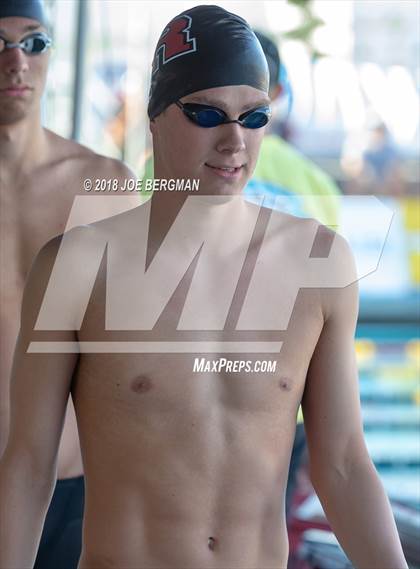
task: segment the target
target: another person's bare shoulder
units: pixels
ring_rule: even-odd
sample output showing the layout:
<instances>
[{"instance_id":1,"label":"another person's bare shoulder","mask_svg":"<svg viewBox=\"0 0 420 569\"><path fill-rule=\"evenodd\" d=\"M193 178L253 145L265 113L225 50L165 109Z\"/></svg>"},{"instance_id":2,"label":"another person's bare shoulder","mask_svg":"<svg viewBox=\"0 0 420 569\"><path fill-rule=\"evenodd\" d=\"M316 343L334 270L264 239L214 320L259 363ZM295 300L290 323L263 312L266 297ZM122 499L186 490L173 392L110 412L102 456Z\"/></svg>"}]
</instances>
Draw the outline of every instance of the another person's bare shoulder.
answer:
<instances>
[{"instance_id":1,"label":"another person's bare shoulder","mask_svg":"<svg viewBox=\"0 0 420 569\"><path fill-rule=\"evenodd\" d=\"M54 165L65 169L70 181L76 182L78 187L80 187L80 182L88 178L92 180L97 179L116 179L119 183L119 187L123 187L125 179L134 179L135 176L128 166L116 159L103 156L80 144L72 140L66 139L49 130L45 130L50 150L50 166ZM83 186L79 189L83 190Z\"/></svg>"}]
</instances>

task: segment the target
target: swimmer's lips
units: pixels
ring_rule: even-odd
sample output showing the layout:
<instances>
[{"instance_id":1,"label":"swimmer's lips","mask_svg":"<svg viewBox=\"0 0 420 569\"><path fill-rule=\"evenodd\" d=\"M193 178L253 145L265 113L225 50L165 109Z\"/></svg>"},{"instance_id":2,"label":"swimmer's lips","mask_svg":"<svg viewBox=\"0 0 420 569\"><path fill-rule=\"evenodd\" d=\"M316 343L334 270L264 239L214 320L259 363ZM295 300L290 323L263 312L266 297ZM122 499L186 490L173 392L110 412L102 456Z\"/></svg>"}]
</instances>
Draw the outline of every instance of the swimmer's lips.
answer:
<instances>
[{"instance_id":1,"label":"swimmer's lips","mask_svg":"<svg viewBox=\"0 0 420 569\"><path fill-rule=\"evenodd\" d=\"M21 97L32 90L32 88L27 85L22 85L18 84L20 85L11 85L6 87L0 88L0 93L8 96L15 97Z\"/></svg>"},{"instance_id":2,"label":"swimmer's lips","mask_svg":"<svg viewBox=\"0 0 420 569\"><path fill-rule=\"evenodd\" d=\"M244 165L238 166L214 166L206 163L205 165L215 172L218 175L226 179L234 179L238 178Z\"/></svg>"}]
</instances>

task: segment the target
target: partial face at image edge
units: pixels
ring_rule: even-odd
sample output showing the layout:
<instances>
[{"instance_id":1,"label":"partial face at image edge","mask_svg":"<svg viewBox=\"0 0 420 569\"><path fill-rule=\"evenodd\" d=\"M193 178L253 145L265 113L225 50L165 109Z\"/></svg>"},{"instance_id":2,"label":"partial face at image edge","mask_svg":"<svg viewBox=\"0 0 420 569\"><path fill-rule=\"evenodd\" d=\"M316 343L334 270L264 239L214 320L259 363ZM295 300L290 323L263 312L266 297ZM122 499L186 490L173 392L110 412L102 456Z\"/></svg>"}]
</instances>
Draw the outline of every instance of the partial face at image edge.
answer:
<instances>
[{"instance_id":1,"label":"partial face at image edge","mask_svg":"<svg viewBox=\"0 0 420 569\"><path fill-rule=\"evenodd\" d=\"M33 114L39 116L41 99L45 86L48 70L50 41L45 29L38 21L21 17L0 18L0 37L4 44L4 48L0 55L0 125L9 125L22 120Z\"/></svg>"}]
</instances>

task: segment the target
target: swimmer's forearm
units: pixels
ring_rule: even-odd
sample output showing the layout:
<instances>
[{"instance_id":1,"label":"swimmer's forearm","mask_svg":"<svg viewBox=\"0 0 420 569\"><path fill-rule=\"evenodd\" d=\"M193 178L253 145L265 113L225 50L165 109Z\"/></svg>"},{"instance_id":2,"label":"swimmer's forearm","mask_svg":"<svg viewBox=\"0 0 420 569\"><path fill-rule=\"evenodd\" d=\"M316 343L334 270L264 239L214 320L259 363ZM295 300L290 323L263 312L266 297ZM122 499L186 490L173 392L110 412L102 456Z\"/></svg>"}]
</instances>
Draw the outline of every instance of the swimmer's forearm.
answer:
<instances>
[{"instance_id":1,"label":"swimmer's forearm","mask_svg":"<svg viewBox=\"0 0 420 569\"><path fill-rule=\"evenodd\" d=\"M331 471L321 476L315 476L313 482L321 501L331 526L347 555L357 569L370 569L374 568L389 569L408 569L402 549L389 501L383 488L376 471L369 459L357 462L346 474Z\"/></svg>"},{"instance_id":2,"label":"swimmer's forearm","mask_svg":"<svg viewBox=\"0 0 420 569\"><path fill-rule=\"evenodd\" d=\"M43 482L37 481L36 475L29 469L23 467L22 462L15 462L8 460L7 449L5 455L0 464L0 569L20 569L33 568L47 508L52 494L54 481Z\"/></svg>"}]
</instances>

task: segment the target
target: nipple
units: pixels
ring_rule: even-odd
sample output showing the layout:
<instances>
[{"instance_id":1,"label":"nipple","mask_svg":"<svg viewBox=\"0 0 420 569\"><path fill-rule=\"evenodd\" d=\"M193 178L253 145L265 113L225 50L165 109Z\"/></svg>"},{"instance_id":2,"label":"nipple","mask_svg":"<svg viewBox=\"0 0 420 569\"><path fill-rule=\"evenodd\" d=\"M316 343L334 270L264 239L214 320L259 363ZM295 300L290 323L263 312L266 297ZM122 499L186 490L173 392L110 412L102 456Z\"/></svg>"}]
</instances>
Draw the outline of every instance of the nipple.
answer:
<instances>
[{"instance_id":1,"label":"nipple","mask_svg":"<svg viewBox=\"0 0 420 569\"><path fill-rule=\"evenodd\" d=\"M131 384L131 390L137 393L142 394L140 393L145 393L151 390L152 386L152 383L150 379L144 376L139 376L133 380Z\"/></svg>"}]
</instances>

